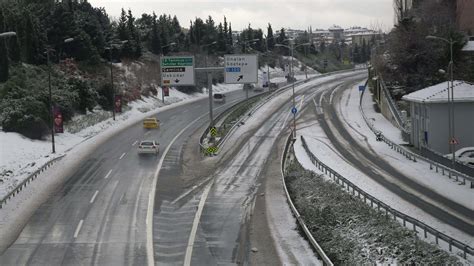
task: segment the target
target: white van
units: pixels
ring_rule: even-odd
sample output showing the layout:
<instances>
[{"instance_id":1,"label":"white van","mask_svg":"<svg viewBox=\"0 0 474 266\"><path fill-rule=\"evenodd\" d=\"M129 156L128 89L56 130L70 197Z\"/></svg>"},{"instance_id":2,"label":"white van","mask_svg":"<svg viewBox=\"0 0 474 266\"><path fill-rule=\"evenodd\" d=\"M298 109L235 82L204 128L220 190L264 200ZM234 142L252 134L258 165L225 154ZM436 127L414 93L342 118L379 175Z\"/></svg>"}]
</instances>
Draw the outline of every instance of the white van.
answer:
<instances>
[{"instance_id":1,"label":"white van","mask_svg":"<svg viewBox=\"0 0 474 266\"><path fill-rule=\"evenodd\" d=\"M219 103L225 103L225 100L226 96L224 94L220 93L215 93L213 96L214 102Z\"/></svg>"}]
</instances>

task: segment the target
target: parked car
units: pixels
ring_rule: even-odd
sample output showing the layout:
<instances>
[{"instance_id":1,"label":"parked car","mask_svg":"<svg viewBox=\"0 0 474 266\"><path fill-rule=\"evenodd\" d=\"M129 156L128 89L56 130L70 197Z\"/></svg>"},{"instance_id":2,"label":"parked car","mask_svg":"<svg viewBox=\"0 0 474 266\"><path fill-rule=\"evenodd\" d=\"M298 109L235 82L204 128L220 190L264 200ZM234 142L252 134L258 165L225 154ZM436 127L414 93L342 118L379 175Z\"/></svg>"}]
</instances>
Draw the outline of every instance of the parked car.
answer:
<instances>
[{"instance_id":1,"label":"parked car","mask_svg":"<svg viewBox=\"0 0 474 266\"><path fill-rule=\"evenodd\" d=\"M157 155L159 152L159 143L155 141L151 140L143 140L145 141L141 141L138 147L138 154L153 154Z\"/></svg>"},{"instance_id":2,"label":"parked car","mask_svg":"<svg viewBox=\"0 0 474 266\"><path fill-rule=\"evenodd\" d=\"M213 96L214 102L223 103L225 103L226 96L224 94L220 93L215 93Z\"/></svg>"},{"instance_id":3,"label":"parked car","mask_svg":"<svg viewBox=\"0 0 474 266\"><path fill-rule=\"evenodd\" d=\"M157 119L153 117L148 118L144 119L143 123L143 127L148 129L155 128L159 128L160 124L160 121Z\"/></svg>"},{"instance_id":4,"label":"parked car","mask_svg":"<svg viewBox=\"0 0 474 266\"><path fill-rule=\"evenodd\" d=\"M460 149L455 152L455 159L460 162L469 166L474 167L474 147L465 147ZM452 154L446 154L445 157L449 159L452 159Z\"/></svg>"}]
</instances>

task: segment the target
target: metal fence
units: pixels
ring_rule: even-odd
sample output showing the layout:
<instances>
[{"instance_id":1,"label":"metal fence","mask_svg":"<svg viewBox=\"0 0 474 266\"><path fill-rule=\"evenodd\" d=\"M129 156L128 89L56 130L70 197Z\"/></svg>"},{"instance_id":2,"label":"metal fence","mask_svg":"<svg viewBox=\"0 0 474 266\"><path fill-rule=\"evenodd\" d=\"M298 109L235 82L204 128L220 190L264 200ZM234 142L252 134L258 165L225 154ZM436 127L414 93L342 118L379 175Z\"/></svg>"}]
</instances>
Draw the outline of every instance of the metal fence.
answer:
<instances>
[{"instance_id":1,"label":"metal fence","mask_svg":"<svg viewBox=\"0 0 474 266\"><path fill-rule=\"evenodd\" d=\"M285 168L286 170L286 164L291 146L294 142L293 135L293 131L287 138L281 161L281 173L282 177L283 185L289 206L308 240L313 248L317 253L320 259L323 261L324 265L332 266L333 264L329 258L321 247L314 238L309 230L306 225L303 219L294 205L287 189L285 179L286 173Z\"/></svg>"},{"instance_id":2,"label":"metal fence","mask_svg":"<svg viewBox=\"0 0 474 266\"><path fill-rule=\"evenodd\" d=\"M442 164L429 159L412 152L388 139L370 123L365 114L363 110L362 105L359 105L359 109L362 115L364 120L373 133L377 136L378 134L380 139L388 145L394 150L406 157L406 158L415 162L418 160L424 161L429 164L430 169L448 176L448 178L452 178L464 185L467 179L470 183L470 188L474 188L474 177L465 174L455 170ZM360 96L362 100L365 90Z\"/></svg>"},{"instance_id":3,"label":"metal fence","mask_svg":"<svg viewBox=\"0 0 474 266\"><path fill-rule=\"evenodd\" d=\"M7 203L9 201L14 197L19 194L22 190L34 180L42 173L56 162L63 158L66 155L62 155L50 161L45 164L40 168L31 174L25 179L21 182L11 191L4 197L0 200L0 209L2 209Z\"/></svg>"},{"instance_id":4,"label":"metal fence","mask_svg":"<svg viewBox=\"0 0 474 266\"><path fill-rule=\"evenodd\" d=\"M467 254L474 255L474 249L467 245L431 227L420 221L392 208L364 191L319 160L309 149L303 136L301 136L302 144L305 151L314 165L321 171L332 179L345 190L346 190L354 196L362 200L373 208L385 213L386 216L393 216L394 220L400 219L405 227L411 226L414 232L418 233L423 232L424 238L427 238L429 233L435 238L436 244L439 244L439 240L445 241L449 247L449 251L452 251L452 247L455 247L463 253L463 258L467 258Z\"/></svg>"}]
</instances>

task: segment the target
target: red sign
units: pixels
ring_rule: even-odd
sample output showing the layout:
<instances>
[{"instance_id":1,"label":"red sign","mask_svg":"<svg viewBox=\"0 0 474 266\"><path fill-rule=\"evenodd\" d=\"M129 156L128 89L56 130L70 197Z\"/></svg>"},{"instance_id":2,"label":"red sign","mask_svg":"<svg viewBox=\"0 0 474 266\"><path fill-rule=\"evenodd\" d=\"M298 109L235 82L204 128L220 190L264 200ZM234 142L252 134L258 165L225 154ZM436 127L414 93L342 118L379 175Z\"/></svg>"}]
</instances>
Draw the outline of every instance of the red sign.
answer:
<instances>
[{"instance_id":1,"label":"red sign","mask_svg":"<svg viewBox=\"0 0 474 266\"><path fill-rule=\"evenodd\" d=\"M121 113L122 111L122 95L115 95L114 104L115 113Z\"/></svg>"},{"instance_id":2,"label":"red sign","mask_svg":"<svg viewBox=\"0 0 474 266\"><path fill-rule=\"evenodd\" d=\"M54 132L57 133L62 133L64 132L63 127L63 117L61 111L59 107L55 107L53 108L53 112L54 122L53 120Z\"/></svg>"},{"instance_id":3,"label":"red sign","mask_svg":"<svg viewBox=\"0 0 474 266\"><path fill-rule=\"evenodd\" d=\"M164 87L162 88L163 92L164 97L165 96L169 96L169 87Z\"/></svg>"}]
</instances>

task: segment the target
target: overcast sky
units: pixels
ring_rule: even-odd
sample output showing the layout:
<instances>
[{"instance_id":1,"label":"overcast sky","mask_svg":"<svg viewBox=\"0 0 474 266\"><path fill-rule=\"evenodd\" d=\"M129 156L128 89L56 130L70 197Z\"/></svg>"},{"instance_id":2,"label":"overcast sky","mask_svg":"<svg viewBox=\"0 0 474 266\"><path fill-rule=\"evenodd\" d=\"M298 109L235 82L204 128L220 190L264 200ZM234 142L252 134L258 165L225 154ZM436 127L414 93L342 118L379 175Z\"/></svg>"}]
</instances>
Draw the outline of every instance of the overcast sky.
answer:
<instances>
[{"instance_id":1,"label":"overcast sky","mask_svg":"<svg viewBox=\"0 0 474 266\"><path fill-rule=\"evenodd\" d=\"M135 17L140 17L142 13L150 13L154 11L157 15L165 13L177 16L182 26L188 28L190 21L197 17L204 19L210 14L217 23L222 22L224 15L232 23L232 30L241 30L251 24L252 28L260 28L265 29L270 22L274 30L282 28L306 29L309 27L326 29L335 24L345 28L353 26L374 27L374 25L387 32L393 25L393 0L263 0L217 0L213 1L199 0L126 0L122 1L112 0L88 0L93 6L105 8L109 16L117 18L122 8L131 9Z\"/></svg>"}]
</instances>

